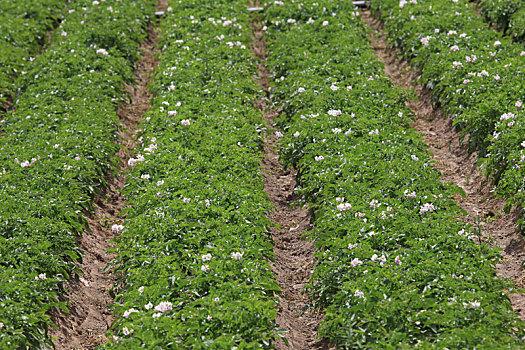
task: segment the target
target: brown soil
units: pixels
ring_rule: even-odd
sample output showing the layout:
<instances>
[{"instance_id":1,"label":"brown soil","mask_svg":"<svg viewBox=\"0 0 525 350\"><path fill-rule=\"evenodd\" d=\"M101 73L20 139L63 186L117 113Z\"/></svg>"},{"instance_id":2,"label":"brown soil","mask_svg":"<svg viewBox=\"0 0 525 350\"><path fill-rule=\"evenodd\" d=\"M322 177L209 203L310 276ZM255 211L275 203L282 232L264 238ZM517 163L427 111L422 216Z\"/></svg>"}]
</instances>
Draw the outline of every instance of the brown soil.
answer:
<instances>
[{"instance_id":1,"label":"brown soil","mask_svg":"<svg viewBox=\"0 0 525 350\"><path fill-rule=\"evenodd\" d=\"M137 126L145 112L150 108L151 95L147 87L158 62L156 55L158 35L156 26L150 25L148 38L140 48L142 54L135 70L135 85L125 86L130 95L130 102L121 106L118 113L122 127L118 133L122 140L118 143L122 146L117 154L119 161L118 175L107 177L108 184L95 199L93 213L88 215L89 228L78 238L78 243L84 253L82 263L78 264L84 275L78 281L73 279L66 284L66 296L70 303L68 315L52 315L57 327L52 333L56 349L93 349L107 341L106 334L115 318L111 309L113 299L108 292L117 284L117 277L110 268L106 273L105 269L116 255L107 252L112 246L112 241L115 237L111 229L112 224L122 224L126 216L119 214L125 206L125 198L120 194L126 180L127 162L136 143ZM167 0L160 0L157 7L159 11L165 11Z\"/></svg>"},{"instance_id":2,"label":"brown soil","mask_svg":"<svg viewBox=\"0 0 525 350\"><path fill-rule=\"evenodd\" d=\"M299 198L294 192L296 185L296 169L284 170L278 159L278 138L276 134L279 130L274 124L274 119L279 115L279 111L270 108L269 73L266 68L266 42L264 36L263 25L255 14L252 24L253 36L252 50L258 61L258 75L256 79L267 97L261 96L254 104L264 115L267 129L264 135L264 158L261 164L265 191L269 196L271 203L276 208L267 215L279 227L272 227L271 232L274 242L275 261L270 264L283 293L279 295L278 313L276 321L280 328L285 331L286 341L278 339L275 345L277 350L286 349L308 350L313 349L326 349L326 343L318 339L316 330L322 318L322 314L317 310L310 308L311 302L311 295L302 291L309 281L314 268L314 242L305 238L305 233L312 228L311 219L311 213L307 206L292 205ZM251 6L258 7L259 3L252 3Z\"/></svg>"},{"instance_id":3,"label":"brown soil","mask_svg":"<svg viewBox=\"0 0 525 350\"><path fill-rule=\"evenodd\" d=\"M370 37L375 53L385 65L385 71L395 84L415 92L417 99L409 100L407 104L415 114L416 119L412 126L422 134L423 139L429 146L429 150L433 153L434 165L442 174L442 182L451 182L463 189L466 195L455 197L459 205L469 214L463 219L481 228L485 235L483 240L487 243L501 248L502 259L495 267L499 277L508 278L516 282L517 286L522 288L525 280L525 274L523 263L525 256L525 241L515 227L520 208L516 208L506 215L503 211L506 201L493 196L494 184L486 178L480 169L476 165L476 154L469 154L466 149L459 141L459 135L455 130L449 117L444 115L442 110L434 108L431 101L431 92L417 83L418 72L411 68L408 62L401 60L397 57L396 50L388 47L387 40L380 22L372 17L368 11L362 11L362 19L374 30ZM509 294L514 311L520 314L520 318L525 319L525 293Z\"/></svg>"}]
</instances>

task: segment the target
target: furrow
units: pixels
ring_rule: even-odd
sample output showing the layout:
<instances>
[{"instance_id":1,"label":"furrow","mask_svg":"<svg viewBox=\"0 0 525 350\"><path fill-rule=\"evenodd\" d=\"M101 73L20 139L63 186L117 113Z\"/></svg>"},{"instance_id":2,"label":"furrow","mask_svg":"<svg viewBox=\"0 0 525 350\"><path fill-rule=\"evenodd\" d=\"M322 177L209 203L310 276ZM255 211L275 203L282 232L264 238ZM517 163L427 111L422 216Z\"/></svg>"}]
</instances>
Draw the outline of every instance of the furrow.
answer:
<instances>
[{"instance_id":1,"label":"furrow","mask_svg":"<svg viewBox=\"0 0 525 350\"><path fill-rule=\"evenodd\" d=\"M521 288L525 275L523 264L525 253L525 241L515 228L515 223L518 219L519 210L515 209L509 213L502 211L507 201L493 196L493 182L487 179L476 165L476 154L470 154L459 142L460 134L456 131L450 118L439 108L435 108L432 103L430 91L417 83L417 72L410 67L409 63L398 58L395 49L389 48L387 40L378 21L373 19L369 12L363 11L363 19L374 31L370 36L375 53L385 65L385 72L393 81L396 85L415 91L417 98L406 101L407 106L414 112L416 119L411 125L421 133L424 141L432 152L435 166L441 173L441 181L453 183L464 191L465 196L456 195L457 204L468 213L464 220L483 232L483 243L492 244L502 249L502 260L495 265L499 277L512 279ZM514 310L524 319L525 315L525 295L521 293L513 293L509 295Z\"/></svg>"},{"instance_id":2,"label":"furrow","mask_svg":"<svg viewBox=\"0 0 525 350\"><path fill-rule=\"evenodd\" d=\"M116 174L111 174L107 179L107 185L95 199L94 210L88 218L88 227L79 239L79 245L84 253L82 260L78 265L82 272L81 278L69 280L65 295L70 302L69 313L57 319L58 329L52 333L56 338L55 345L57 349L93 349L107 341L106 334L115 318L112 311L113 300L111 290L118 286L118 280L111 268L111 262L116 256L112 249L119 225L123 224L126 215L122 213L126 205L122 192L129 170L128 161L131 157L131 151L136 145L137 128L142 117L150 107L151 94L148 87L157 64L158 26L151 24L148 30L148 38L144 41L139 50L141 56L135 67L133 84L126 84L126 89L130 99L120 107L118 113L121 126L119 133L118 169ZM160 0L157 5L157 11L165 11L168 0Z\"/></svg>"},{"instance_id":3,"label":"furrow","mask_svg":"<svg viewBox=\"0 0 525 350\"><path fill-rule=\"evenodd\" d=\"M256 101L256 105L265 118L266 130L264 137L264 158L261 164L264 177L264 187L274 208L268 215L269 219L277 225L271 228L271 232L274 242L274 251L276 258L272 265L272 270L282 291L279 300L278 312L276 320L280 328L284 330L285 339L278 339L276 349L321 349L321 344L317 338L316 330L323 316L311 307L311 293L303 291L310 280L314 265L314 241L307 239L307 233L312 227L311 212L307 205L303 206L295 202L300 199L295 193L297 170L292 168L284 169L279 160L278 140L282 132L276 125L275 120L280 112L272 107L269 79L270 75L266 67L267 47L260 15L254 15L251 24L253 35L252 51L258 60L258 82L266 96L262 96ZM250 7L259 7L260 3L251 3Z\"/></svg>"}]
</instances>

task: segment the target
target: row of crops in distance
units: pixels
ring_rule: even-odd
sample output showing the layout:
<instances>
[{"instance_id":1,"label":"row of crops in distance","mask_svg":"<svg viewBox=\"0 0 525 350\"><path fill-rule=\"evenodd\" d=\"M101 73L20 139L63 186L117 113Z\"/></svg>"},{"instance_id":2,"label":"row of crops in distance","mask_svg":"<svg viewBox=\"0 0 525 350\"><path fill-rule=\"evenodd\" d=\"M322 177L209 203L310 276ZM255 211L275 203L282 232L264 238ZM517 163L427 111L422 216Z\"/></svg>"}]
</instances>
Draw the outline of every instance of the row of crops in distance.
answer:
<instances>
[{"instance_id":1,"label":"row of crops in distance","mask_svg":"<svg viewBox=\"0 0 525 350\"><path fill-rule=\"evenodd\" d=\"M117 322L111 342L106 345L107 349L167 348L180 349L244 349L269 348L276 334L276 292L280 291L267 262L273 255L271 239L268 235L270 202L264 191L259 166L262 156L262 116L254 106L255 97L262 92L252 78L256 75L256 66L250 50L250 33L246 0L183 0L171 2L162 25L163 33L160 39L161 59L154 78L152 107L141 124L140 147L130 161L133 168L125 188L130 208L123 228L118 239L116 264L125 281L125 288L116 298L117 312L122 315Z\"/></svg>"},{"instance_id":2,"label":"row of crops in distance","mask_svg":"<svg viewBox=\"0 0 525 350\"><path fill-rule=\"evenodd\" d=\"M479 0L477 5L481 10L481 14L485 19L485 20L496 28L504 32L518 42L523 42L525 39L525 1L521 0Z\"/></svg>"},{"instance_id":3,"label":"row of crops in distance","mask_svg":"<svg viewBox=\"0 0 525 350\"><path fill-rule=\"evenodd\" d=\"M420 70L420 81L432 90L434 102L453 118L454 125L461 130L471 151L477 151L480 163L497 183L497 194L509 199L508 206L525 204L525 113L523 104L525 100L525 52L522 44L514 43L500 32L489 29L466 0L451 1L426 0L415 2L402 2L391 0L383 0L372 3L373 12L384 22L391 44L397 48L404 59L409 59L412 65ZM523 224L523 216L518 223Z\"/></svg>"},{"instance_id":4,"label":"row of crops in distance","mask_svg":"<svg viewBox=\"0 0 525 350\"><path fill-rule=\"evenodd\" d=\"M299 193L314 207L315 227L312 233L316 240L318 264L309 288L314 293L314 305L325 308L326 315L318 333L344 349L375 348L517 348L524 336L523 324L511 310L507 296L502 292L507 285L496 277L492 265L498 254L487 246L473 243L477 232L457 219L461 212L453 198L457 189L440 181L440 174L432 167L430 155L420 137L409 125L412 115L404 103L407 97L384 75L382 65L374 55L367 37L367 30L350 1L305 0L300 2L274 2L265 12L270 55L269 62L273 72L276 104L283 109L281 124L286 131L282 141L281 161L299 168Z\"/></svg>"},{"instance_id":5,"label":"row of crops in distance","mask_svg":"<svg viewBox=\"0 0 525 350\"><path fill-rule=\"evenodd\" d=\"M35 60L21 78L26 89L16 103L17 109L1 121L0 154L0 258L0 349L36 348L43 343L49 343L50 312L66 311L66 304L62 301L63 285L73 274L79 273L74 263L82 257L75 238L86 228L84 212L90 210L94 195L105 182L105 176L114 168L118 122L117 105L123 96L124 83L131 81L139 43L145 38L145 32L154 9L154 2L150 0L121 1L117 0L96 1L74 0L69 5L70 13L54 34L46 51Z\"/></svg>"},{"instance_id":6,"label":"row of crops in distance","mask_svg":"<svg viewBox=\"0 0 525 350\"><path fill-rule=\"evenodd\" d=\"M0 0L0 49L0 108L16 90L15 81L17 77L26 73L34 58L34 56L41 46L45 35L58 21L65 11L66 4L65 0L26 0L22 1Z\"/></svg>"}]
</instances>

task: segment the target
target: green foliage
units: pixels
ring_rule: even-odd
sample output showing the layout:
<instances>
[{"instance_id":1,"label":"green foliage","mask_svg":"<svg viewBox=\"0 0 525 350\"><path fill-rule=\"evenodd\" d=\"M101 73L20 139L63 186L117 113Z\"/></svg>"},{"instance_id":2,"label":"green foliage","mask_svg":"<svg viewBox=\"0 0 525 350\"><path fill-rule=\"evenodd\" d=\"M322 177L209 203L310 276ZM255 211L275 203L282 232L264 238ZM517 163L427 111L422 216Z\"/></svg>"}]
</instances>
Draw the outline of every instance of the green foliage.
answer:
<instances>
[{"instance_id":1,"label":"green foliage","mask_svg":"<svg viewBox=\"0 0 525 350\"><path fill-rule=\"evenodd\" d=\"M29 56L34 56L43 43L45 34L55 25L63 14L66 4L65 0L26 0L22 1L0 0L0 46L2 49L0 51L0 107L15 92L16 86L15 82L17 77L26 73L30 66L32 60Z\"/></svg>"},{"instance_id":2,"label":"green foliage","mask_svg":"<svg viewBox=\"0 0 525 350\"><path fill-rule=\"evenodd\" d=\"M275 84L273 94L285 111L281 123L286 132L282 140L281 161L299 168L299 192L304 200L313 203L315 221L312 235L318 248L316 269L309 286L314 295L313 305L325 308L326 316L319 329L319 334L344 349L468 348L520 348L525 326L512 311L505 290L510 285L495 277L493 265L499 258L498 252L483 244L477 244L481 232L457 219L464 214L453 198L463 191L440 181L439 174L432 166L430 155L420 137L408 124L412 116L405 104L406 94L396 89L383 72L383 66L374 55L361 20L349 1L306 0L299 3L271 4L266 11L268 34L271 38L269 62L274 72ZM418 40L411 32L423 26L404 17L398 20L385 11L384 18L405 28L394 31L387 26L408 52ZM422 65L433 58L426 52L416 57ZM433 70L447 73L435 58ZM433 7L446 7L434 0ZM399 9L398 0L392 2Z\"/></svg>"},{"instance_id":3,"label":"green foliage","mask_svg":"<svg viewBox=\"0 0 525 350\"><path fill-rule=\"evenodd\" d=\"M477 16L468 2L461 0L456 2L446 1L422 0L415 4L410 2L401 8L398 1L385 0L373 3L374 12L384 21L386 29L393 45L398 47L402 55L421 71L420 79L422 83L432 90L435 103L440 106L452 117L455 124L462 132L463 138L467 141L470 151L477 151L489 175L499 182L497 189L499 195L511 199L510 204L523 204L522 190L524 177L523 162L518 155L522 147L523 138L518 121L522 118L525 86L525 53L521 44L512 43L510 38L496 31L488 29L485 23ZM510 112L513 116L503 124L502 122Z\"/></svg>"},{"instance_id":4,"label":"green foliage","mask_svg":"<svg viewBox=\"0 0 525 350\"><path fill-rule=\"evenodd\" d=\"M63 283L79 271L75 264L81 256L76 240L78 234L86 227L84 213L90 210L93 196L105 181L106 174L112 170L118 146L115 142L118 125L117 103L121 100L124 82L131 82L134 59L139 43L144 37L154 5L152 0L138 0L131 2L108 0L95 6L92 1L82 0L70 4L72 12L57 30L44 54L38 56L19 81L25 88L16 102L16 110L10 113L1 121L0 156L0 292L0 348L36 349L40 345L50 342L48 330L51 325L49 312L65 310L67 305L63 300ZM92 39L105 37L105 43Z\"/></svg>"},{"instance_id":5,"label":"green foliage","mask_svg":"<svg viewBox=\"0 0 525 350\"><path fill-rule=\"evenodd\" d=\"M203 1L185 0L172 2L163 21L159 46L163 49L152 85L154 96L152 106L141 125L141 145L131 162L134 167L128 177L124 193L128 196L129 211L117 245L116 269L123 275L124 288L116 297L116 310L121 316L113 326L112 341L103 347L109 349L246 349L269 348L278 331L275 321L278 286L271 272L268 260L273 259L272 244L267 231L271 223L265 215L271 208L263 188L259 165L262 155L262 142L260 132L264 123L260 113L253 105L256 95L262 93L252 78L257 74L249 46L251 41L245 1Z\"/></svg>"},{"instance_id":6,"label":"green foliage","mask_svg":"<svg viewBox=\"0 0 525 350\"><path fill-rule=\"evenodd\" d=\"M480 0L477 6L481 7L481 13L487 22L511 36L516 41L521 42L525 40L525 2L522 0Z\"/></svg>"}]
</instances>

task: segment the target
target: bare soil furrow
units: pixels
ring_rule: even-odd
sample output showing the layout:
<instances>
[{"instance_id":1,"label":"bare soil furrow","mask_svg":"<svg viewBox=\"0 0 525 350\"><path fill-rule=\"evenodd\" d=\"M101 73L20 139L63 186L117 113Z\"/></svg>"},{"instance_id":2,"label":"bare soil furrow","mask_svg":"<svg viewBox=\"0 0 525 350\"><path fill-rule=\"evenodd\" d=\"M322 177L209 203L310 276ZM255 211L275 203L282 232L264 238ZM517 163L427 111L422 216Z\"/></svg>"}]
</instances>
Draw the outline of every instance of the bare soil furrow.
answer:
<instances>
[{"instance_id":1,"label":"bare soil furrow","mask_svg":"<svg viewBox=\"0 0 525 350\"><path fill-rule=\"evenodd\" d=\"M116 235L112 230L113 225L123 224L125 216L120 214L125 207L125 198L120 194L125 184L129 158L136 144L137 127L143 115L150 107L151 95L147 87L158 63L156 55L158 36L158 27L152 24L149 29L148 37L140 48L141 58L137 63L134 76L135 84L126 86L131 100L120 107L118 113L121 125L119 132L121 147L117 155L119 162L117 175L108 176L107 185L95 199L93 211L87 217L89 226L78 240L78 245L84 253L82 262L78 265L84 275L77 280L70 280L66 286L66 295L70 303L69 314L54 318L59 329L53 331L56 349L93 349L107 341L106 334L115 318L111 309L113 301L109 291L119 282L111 268L106 269L116 255L108 252ZM157 6L158 11L164 11L167 6L167 0L160 0Z\"/></svg>"},{"instance_id":2,"label":"bare soil furrow","mask_svg":"<svg viewBox=\"0 0 525 350\"><path fill-rule=\"evenodd\" d=\"M266 41L264 36L263 25L256 14L252 24L253 36L252 50L258 61L258 75L256 79L266 96L261 96L255 103L259 110L264 114L267 128L264 137L264 158L261 164L265 190L268 194L271 202L275 209L267 215L277 226L270 229L274 242L275 261L271 263L273 273L282 290L279 300L277 322L281 329L285 330L286 341L279 339L275 345L277 350L286 349L308 350L324 348L324 343L317 338L317 328L323 316L316 310L309 308L311 302L309 293L303 293L303 289L309 281L314 268L314 242L306 239L305 234L312 228L311 219L311 213L307 206L292 206L298 198L295 193L297 169L284 169L279 161L278 148L279 129L275 126L274 119L279 115L279 111L271 108L269 84L269 72L266 66ZM258 7L259 3L251 3L251 7Z\"/></svg>"},{"instance_id":3,"label":"bare soil furrow","mask_svg":"<svg viewBox=\"0 0 525 350\"><path fill-rule=\"evenodd\" d=\"M416 119L412 126L423 135L423 140L427 143L435 161L435 166L442 174L442 182L451 182L463 189L466 195L463 197L458 195L456 199L460 207L469 214L463 219L475 225L485 233L484 242L501 248L502 259L495 267L499 277L512 279L521 289L524 285L525 273L523 265L525 257L525 241L515 227L520 208L516 208L507 214L502 211L506 201L494 196L494 184L485 177L481 169L476 164L477 154L469 154L465 147L459 142L459 136L452 124L452 120L444 114L441 109L433 107L430 91L417 83L418 72L411 68L409 63L398 58L395 49L389 48L386 37L380 22L372 17L369 11L362 11L363 19L373 31L370 37L375 53L385 65L385 71L395 84L414 91L417 97L406 103L414 112ZM519 312L520 318L525 319L525 294L521 293L509 294L514 311Z\"/></svg>"}]
</instances>

